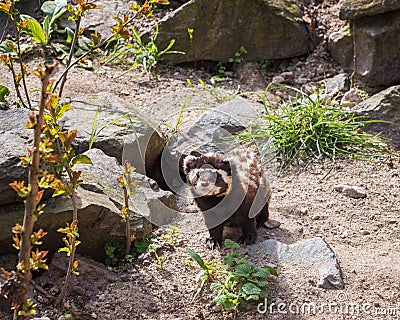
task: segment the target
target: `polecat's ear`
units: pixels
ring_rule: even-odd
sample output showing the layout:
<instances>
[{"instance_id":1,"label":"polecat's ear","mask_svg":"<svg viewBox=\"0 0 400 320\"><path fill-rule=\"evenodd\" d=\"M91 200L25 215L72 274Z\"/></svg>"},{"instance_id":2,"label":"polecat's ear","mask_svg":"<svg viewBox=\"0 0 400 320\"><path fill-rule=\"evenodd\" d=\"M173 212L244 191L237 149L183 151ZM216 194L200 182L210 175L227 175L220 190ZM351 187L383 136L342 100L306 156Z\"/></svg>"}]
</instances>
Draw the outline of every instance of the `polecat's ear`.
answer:
<instances>
[{"instance_id":1,"label":"polecat's ear","mask_svg":"<svg viewBox=\"0 0 400 320\"><path fill-rule=\"evenodd\" d=\"M185 157L183 161L183 172L186 174L191 170L197 167L197 162L198 158L194 156L190 155L189 155Z\"/></svg>"},{"instance_id":2,"label":"polecat's ear","mask_svg":"<svg viewBox=\"0 0 400 320\"><path fill-rule=\"evenodd\" d=\"M221 169L227 172L229 176L230 174L231 176L231 165L229 159L225 158L227 159L223 159L220 164L220 169Z\"/></svg>"}]
</instances>

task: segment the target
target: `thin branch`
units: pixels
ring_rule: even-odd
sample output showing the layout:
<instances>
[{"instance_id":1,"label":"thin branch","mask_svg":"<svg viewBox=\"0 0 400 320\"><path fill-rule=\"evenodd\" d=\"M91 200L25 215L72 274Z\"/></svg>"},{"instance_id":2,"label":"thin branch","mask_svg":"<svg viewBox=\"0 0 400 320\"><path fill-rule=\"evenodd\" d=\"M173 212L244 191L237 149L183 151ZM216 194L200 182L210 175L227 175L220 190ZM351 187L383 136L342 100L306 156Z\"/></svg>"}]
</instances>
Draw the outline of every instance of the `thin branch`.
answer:
<instances>
[{"instance_id":1,"label":"thin branch","mask_svg":"<svg viewBox=\"0 0 400 320\"><path fill-rule=\"evenodd\" d=\"M114 37L114 35L110 35L110 36L101 42L96 46L91 47L89 50L80 56L73 62L69 65L66 68L57 81L56 81L52 91L54 93L59 84L62 80L67 74L71 68L88 55L92 53L99 48L103 46L108 42ZM123 24L123 26L125 26L130 23L136 18L132 17Z\"/></svg>"},{"instance_id":2,"label":"thin branch","mask_svg":"<svg viewBox=\"0 0 400 320\"><path fill-rule=\"evenodd\" d=\"M357 70L357 59L356 40L356 25L355 21L354 21L351 22L353 35L353 71L350 78L350 87L353 88L354 88L354 83Z\"/></svg>"},{"instance_id":3,"label":"thin branch","mask_svg":"<svg viewBox=\"0 0 400 320\"><path fill-rule=\"evenodd\" d=\"M30 110L31 109L32 110L33 109L31 103L26 83L26 78L25 69L22 61L22 57L20 45L20 33L18 30L17 25L16 18L14 15L14 23L16 30L17 28L16 36L18 52L18 55L19 61L22 77L24 91L27 101Z\"/></svg>"},{"instance_id":4,"label":"thin branch","mask_svg":"<svg viewBox=\"0 0 400 320\"><path fill-rule=\"evenodd\" d=\"M81 16L78 16L78 18L76 22L76 26L73 40L70 50L67 62L67 70L68 68L68 67L71 63L76 45L79 35L79 30L81 22ZM61 83L58 96L59 96L61 99L64 86L67 79L67 73L63 73L63 75L61 79Z\"/></svg>"}]
</instances>

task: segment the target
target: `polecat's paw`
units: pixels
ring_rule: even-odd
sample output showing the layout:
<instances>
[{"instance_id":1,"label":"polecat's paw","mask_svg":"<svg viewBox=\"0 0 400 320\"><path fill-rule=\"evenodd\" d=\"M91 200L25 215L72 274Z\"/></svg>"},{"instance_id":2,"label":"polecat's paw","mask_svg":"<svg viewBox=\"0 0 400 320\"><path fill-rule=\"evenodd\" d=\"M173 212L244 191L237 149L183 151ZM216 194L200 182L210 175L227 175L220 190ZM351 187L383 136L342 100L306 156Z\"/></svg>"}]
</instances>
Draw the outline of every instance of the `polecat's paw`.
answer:
<instances>
[{"instance_id":1,"label":"polecat's paw","mask_svg":"<svg viewBox=\"0 0 400 320\"><path fill-rule=\"evenodd\" d=\"M247 234L243 234L238 240L238 243L247 245L254 244L256 239L256 234L254 233L245 233Z\"/></svg>"},{"instance_id":2,"label":"polecat's paw","mask_svg":"<svg viewBox=\"0 0 400 320\"><path fill-rule=\"evenodd\" d=\"M222 239L218 239L210 237L206 241L206 245L209 249L213 250L217 248L219 248L218 249L222 247Z\"/></svg>"}]
</instances>

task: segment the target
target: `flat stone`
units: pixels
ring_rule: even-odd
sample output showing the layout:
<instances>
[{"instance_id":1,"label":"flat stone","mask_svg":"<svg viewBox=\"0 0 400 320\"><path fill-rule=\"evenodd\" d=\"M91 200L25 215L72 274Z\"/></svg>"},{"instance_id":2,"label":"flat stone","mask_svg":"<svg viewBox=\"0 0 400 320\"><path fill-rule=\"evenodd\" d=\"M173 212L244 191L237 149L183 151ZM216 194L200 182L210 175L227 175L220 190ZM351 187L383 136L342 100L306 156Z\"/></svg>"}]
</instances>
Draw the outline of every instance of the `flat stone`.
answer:
<instances>
[{"instance_id":1,"label":"flat stone","mask_svg":"<svg viewBox=\"0 0 400 320\"><path fill-rule=\"evenodd\" d=\"M318 282L318 286L327 289L344 289L344 284L341 269L336 258L335 254L329 245L320 237L316 237L307 240L289 245L283 243L272 239L267 240L251 246L250 255L256 255L266 253L269 259L271 259L276 262L290 265L295 264L314 265L318 268L320 277Z\"/></svg>"},{"instance_id":2,"label":"flat stone","mask_svg":"<svg viewBox=\"0 0 400 320\"><path fill-rule=\"evenodd\" d=\"M356 186L352 186L341 184L339 184L334 186L334 189L339 192L348 197L356 199L366 198L367 197L367 193L363 188Z\"/></svg>"},{"instance_id":3,"label":"flat stone","mask_svg":"<svg viewBox=\"0 0 400 320\"><path fill-rule=\"evenodd\" d=\"M368 124L364 129L378 133L382 133L382 135L390 139L395 146L400 147L400 126L398 125L400 122L400 85L396 85L388 88L363 101L352 108L351 111L360 116L362 116L372 120L382 120L391 122L393 123L381 123L377 122Z\"/></svg>"}]
</instances>

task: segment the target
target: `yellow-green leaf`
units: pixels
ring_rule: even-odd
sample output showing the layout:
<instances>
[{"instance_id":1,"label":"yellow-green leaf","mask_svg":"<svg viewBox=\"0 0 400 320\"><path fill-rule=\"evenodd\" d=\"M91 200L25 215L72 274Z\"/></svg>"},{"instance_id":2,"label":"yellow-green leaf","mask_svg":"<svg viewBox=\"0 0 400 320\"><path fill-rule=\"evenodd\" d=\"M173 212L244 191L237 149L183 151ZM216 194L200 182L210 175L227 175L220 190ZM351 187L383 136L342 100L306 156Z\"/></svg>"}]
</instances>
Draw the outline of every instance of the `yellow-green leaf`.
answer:
<instances>
[{"instance_id":1,"label":"yellow-green leaf","mask_svg":"<svg viewBox=\"0 0 400 320\"><path fill-rule=\"evenodd\" d=\"M88 156L83 154L79 154L72 158L71 161L70 165L72 166L76 164L93 164L91 160Z\"/></svg>"},{"instance_id":2,"label":"yellow-green leaf","mask_svg":"<svg viewBox=\"0 0 400 320\"><path fill-rule=\"evenodd\" d=\"M25 33L31 36L33 40L41 44L46 44L47 42L46 37L42 28L38 21L32 17L28 15L20 15L21 19L24 21L28 21L28 23L22 28L21 32Z\"/></svg>"}]
</instances>

